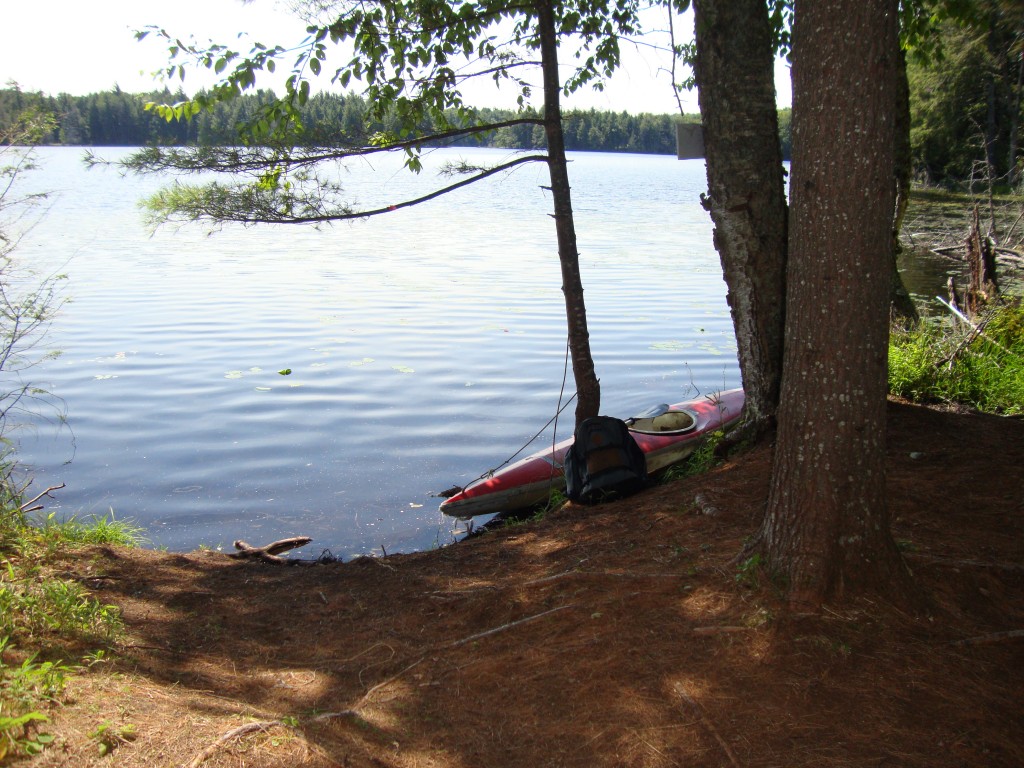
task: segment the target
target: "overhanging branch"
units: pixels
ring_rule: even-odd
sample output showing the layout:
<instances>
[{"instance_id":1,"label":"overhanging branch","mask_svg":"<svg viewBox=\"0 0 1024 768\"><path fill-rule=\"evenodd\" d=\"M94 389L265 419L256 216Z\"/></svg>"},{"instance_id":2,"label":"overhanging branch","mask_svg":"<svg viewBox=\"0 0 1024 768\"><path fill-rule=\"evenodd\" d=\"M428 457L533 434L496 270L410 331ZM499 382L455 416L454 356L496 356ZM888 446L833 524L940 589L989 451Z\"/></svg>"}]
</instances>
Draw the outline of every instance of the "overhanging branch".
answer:
<instances>
[{"instance_id":1,"label":"overhanging branch","mask_svg":"<svg viewBox=\"0 0 1024 768\"><path fill-rule=\"evenodd\" d=\"M275 224L323 224L346 220L361 219L384 214L421 204L492 176L530 162L548 162L548 155L526 155L490 168L482 169L470 177L412 199L369 210L357 211L341 208L332 211L323 209L322 200L317 198L303 200L297 196L290 197L272 194L258 202L250 196L238 205L226 204L223 194L218 198L211 198L188 210L172 208L170 212L158 214L160 223L174 219L177 212L179 218L192 221L210 219L219 222L231 222L249 225L264 223ZM315 211L319 206L323 213L313 214L292 213L296 208ZM247 190L236 192L241 200ZM269 203L276 201L277 205L272 207ZM253 210L260 212L256 215L251 215Z\"/></svg>"},{"instance_id":2,"label":"overhanging branch","mask_svg":"<svg viewBox=\"0 0 1024 768\"><path fill-rule=\"evenodd\" d=\"M543 125L542 118L523 118L459 128L379 146L361 146L344 149L332 148L313 149L303 148L297 155L294 148L257 147L248 148L226 147L200 147L193 150L183 150L152 147L141 150L120 161L105 161L90 153L85 160L91 165L113 164L134 173L145 174L171 171L181 173L201 173L210 171L263 174L277 167L285 167L292 170L310 167L326 161L338 161L350 158L367 156L383 152L410 150L429 144L525 124Z\"/></svg>"}]
</instances>

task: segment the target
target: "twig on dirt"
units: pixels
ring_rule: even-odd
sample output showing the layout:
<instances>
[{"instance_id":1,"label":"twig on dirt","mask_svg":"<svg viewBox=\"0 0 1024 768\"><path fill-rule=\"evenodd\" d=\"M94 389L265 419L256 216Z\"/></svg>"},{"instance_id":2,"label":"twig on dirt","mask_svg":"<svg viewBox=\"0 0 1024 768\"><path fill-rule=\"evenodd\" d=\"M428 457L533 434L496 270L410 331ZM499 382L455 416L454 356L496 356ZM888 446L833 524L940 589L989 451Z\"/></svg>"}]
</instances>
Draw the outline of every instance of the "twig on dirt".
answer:
<instances>
[{"instance_id":1,"label":"twig on dirt","mask_svg":"<svg viewBox=\"0 0 1024 768\"><path fill-rule=\"evenodd\" d=\"M249 723L234 729L223 735L184 766L184 768L196 768L215 753L217 749L229 741L256 731L265 731L273 727L286 725L282 721L278 720Z\"/></svg>"},{"instance_id":2,"label":"twig on dirt","mask_svg":"<svg viewBox=\"0 0 1024 768\"><path fill-rule=\"evenodd\" d=\"M327 663L341 665L351 662L365 655L379 647L387 648L391 653L387 660L393 659L396 653L393 647L382 642L377 642L360 652L343 660L337 661L322 658L321 663Z\"/></svg>"},{"instance_id":3,"label":"twig on dirt","mask_svg":"<svg viewBox=\"0 0 1024 768\"><path fill-rule=\"evenodd\" d=\"M423 656L385 680L371 687L367 691L354 706L349 709L354 711L375 692L398 679L417 666L425 660L427 656Z\"/></svg>"},{"instance_id":4,"label":"twig on dirt","mask_svg":"<svg viewBox=\"0 0 1024 768\"><path fill-rule=\"evenodd\" d=\"M239 552L228 553L228 557L239 559L256 558L274 564L286 564L290 562L288 559L276 556L282 552L304 546L312 541L312 537L292 537L275 541L270 544L260 547L254 547L241 540L236 540L233 545Z\"/></svg>"},{"instance_id":5,"label":"twig on dirt","mask_svg":"<svg viewBox=\"0 0 1024 768\"><path fill-rule=\"evenodd\" d=\"M685 574L656 572L644 573L625 571L621 572L607 571L592 571L572 569L536 579L519 583L510 581L501 585L490 585L460 590L434 590L427 595L436 599L443 598L449 595L456 595L473 594L483 592L491 592L501 589L515 589L542 585L571 577L598 577L621 578L684 578Z\"/></svg>"},{"instance_id":6,"label":"twig on dirt","mask_svg":"<svg viewBox=\"0 0 1024 768\"><path fill-rule=\"evenodd\" d=\"M992 644L1020 638L1024 638L1024 629L1004 631L953 641L949 644L957 646Z\"/></svg>"},{"instance_id":7,"label":"twig on dirt","mask_svg":"<svg viewBox=\"0 0 1024 768\"><path fill-rule=\"evenodd\" d=\"M323 713L312 718L311 722L323 722L332 719L336 719L346 717L359 718L360 716L356 710L352 709L346 709L336 712L331 712Z\"/></svg>"},{"instance_id":8,"label":"twig on dirt","mask_svg":"<svg viewBox=\"0 0 1024 768\"><path fill-rule=\"evenodd\" d=\"M906 552L903 557L927 561L938 564L954 566L958 567L963 566L985 568L989 568L1014 572L1020 571L1024 571L1024 565L1013 563L998 562L963 559L949 558L921 553Z\"/></svg>"},{"instance_id":9,"label":"twig on dirt","mask_svg":"<svg viewBox=\"0 0 1024 768\"><path fill-rule=\"evenodd\" d=\"M743 632L751 631L752 628L743 626L706 626L702 627L697 627L692 630L692 634L697 635L708 635Z\"/></svg>"},{"instance_id":10,"label":"twig on dirt","mask_svg":"<svg viewBox=\"0 0 1024 768\"><path fill-rule=\"evenodd\" d=\"M124 644L119 646L120 649L139 650L147 650L178 655L184 655L185 652L176 650L171 648L139 644Z\"/></svg>"},{"instance_id":11,"label":"twig on dirt","mask_svg":"<svg viewBox=\"0 0 1024 768\"><path fill-rule=\"evenodd\" d=\"M61 484L49 487L30 500L19 506L19 511L23 512L36 511L43 508L40 506L29 508L30 506L40 499L45 496L52 498L51 493L53 491L65 488L65 483L62 482Z\"/></svg>"},{"instance_id":12,"label":"twig on dirt","mask_svg":"<svg viewBox=\"0 0 1024 768\"><path fill-rule=\"evenodd\" d=\"M448 589L431 591L428 595L432 597L443 597L461 595L474 594L482 592L493 592L500 588L496 585L482 585L484 586L462 589Z\"/></svg>"},{"instance_id":13,"label":"twig on dirt","mask_svg":"<svg viewBox=\"0 0 1024 768\"><path fill-rule=\"evenodd\" d=\"M569 576L581 574L583 572L576 570L569 570L537 579L525 582L516 586L522 587L535 586L555 581Z\"/></svg>"},{"instance_id":14,"label":"twig on dirt","mask_svg":"<svg viewBox=\"0 0 1024 768\"><path fill-rule=\"evenodd\" d=\"M719 733L697 702L692 698L680 684L676 684L674 687L677 694L692 708L699 718L704 726L718 743L728 758L731 764L736 768L741 768L741 766L729 745Z\"/></svg>"},{"instance_id":15,"label":"twig on dirt","mask_svg":"<svg viewBox=\"0 0 1024 768\"><path fill-rule=\"evenodd\" d=\"M83 583L97 581L116 581L121 580L125 577L121 576L104 574L88 575L81 575L68 572L63 572L58 574L63 578Z\"/></svg>"},{"instance_id":16,"label":"twig on dirt","mask_svg":"<svg viewBox=\"0 0 1024 768\"><path fill-rule=\"evenodd\" d=\"M441 650L455 648L465 644L536 620L554 613L574 606L576 604L568 604L523 618L459 640L436 647L435 650ZM424 661L428 655L422 656L390 677L368 689L364 695L348 711L354 712L375 692L400 678Z\"/></svg>"},{"instance_id":17,"label":"twig on dirt","mask_svg":"<svg viewBox=\"0 0 1024 768\"><path fill-rule=\"evenodd\" d=\"M575 606L575 603L570 603L505 624L467 637L442 646L444 648L454 648L482 638L496 634L501 632L539 619L552 614Z\"/></svg>"}]
</instances>

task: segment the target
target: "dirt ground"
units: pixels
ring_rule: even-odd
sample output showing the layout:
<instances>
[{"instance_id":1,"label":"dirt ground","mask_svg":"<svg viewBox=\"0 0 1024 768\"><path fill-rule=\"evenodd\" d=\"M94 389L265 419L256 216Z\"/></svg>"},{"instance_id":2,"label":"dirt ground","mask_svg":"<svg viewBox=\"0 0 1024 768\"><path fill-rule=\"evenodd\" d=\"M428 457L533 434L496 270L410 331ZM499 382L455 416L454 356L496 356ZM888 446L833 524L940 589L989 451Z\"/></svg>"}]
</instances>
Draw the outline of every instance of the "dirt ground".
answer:
<instances>
[{"instance_id":1,"label":"dirt ground","mask_svg":"<svg viewBox=\"0 0 1024 768\"><path fill-rule=\"evenodd\" d=\"M735 561L745 539L753 533L768 490L769 452L765 448L737 458L706 476L658 486L625 501L597 507L568 506L538 522L510 527L436 551L312 567L278 567L207 552L176 554L102 547L84 550L61 566L123 612L130 636L111 656L74 679L65 703L51 712L55 746L25 764L36 766L385 767L417 768L662 766L1023 766L1024 757L1024 420L947 412L894 403L890 407L889 488L895 535L929 604L917 615L866 598L815 616L788 616L769 580ZM95 729L102 725L114 751L100 758Z\"/></svg>"}]
</instances>

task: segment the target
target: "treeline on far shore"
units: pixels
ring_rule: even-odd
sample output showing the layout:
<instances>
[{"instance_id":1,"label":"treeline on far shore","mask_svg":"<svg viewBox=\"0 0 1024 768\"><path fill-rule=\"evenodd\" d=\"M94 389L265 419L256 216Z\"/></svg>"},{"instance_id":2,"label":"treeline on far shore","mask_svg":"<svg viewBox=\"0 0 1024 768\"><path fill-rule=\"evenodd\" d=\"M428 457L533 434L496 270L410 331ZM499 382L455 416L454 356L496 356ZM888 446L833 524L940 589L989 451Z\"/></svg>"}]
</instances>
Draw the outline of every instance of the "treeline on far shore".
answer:
<instances>
[{"instance_id":1,"label":"treeline on far shore","mask_svg":"<svg viewBox=\"0 0 1024 768\"><path fill-rule=\"evenodd\" d=\"M238 143L238 126L250 120L262 105L274 100L273 91L261 90L245 95L186 121L166 121L144 107L148 102L173 103L184 100L186 95L165 90L140 94L127 93L119 89L81 96L62 94L52 96L9 88L0 91L0 136L25 109L41 110L53 116L53 130L41 139L40 144L83 146L203 145L230 145ZM571 150L661 154L676 154L676 123L699 122L699 115L637 114L592 110L568 110L564 115L566 147ZM312 96L301 110L304 133L298 142L313 146L363 145L372 134L392 129L387 120L366 124L366 101L357 94L320 94ZM529 149L544 145L543 128L531 125L516 125L461 139L459 143L515 149ZM516 114L510 110L480 109L481 120L500 123ZM780 130L784 156L789 156L789 109L780 111Z\"/></svg>"}]
</instances>

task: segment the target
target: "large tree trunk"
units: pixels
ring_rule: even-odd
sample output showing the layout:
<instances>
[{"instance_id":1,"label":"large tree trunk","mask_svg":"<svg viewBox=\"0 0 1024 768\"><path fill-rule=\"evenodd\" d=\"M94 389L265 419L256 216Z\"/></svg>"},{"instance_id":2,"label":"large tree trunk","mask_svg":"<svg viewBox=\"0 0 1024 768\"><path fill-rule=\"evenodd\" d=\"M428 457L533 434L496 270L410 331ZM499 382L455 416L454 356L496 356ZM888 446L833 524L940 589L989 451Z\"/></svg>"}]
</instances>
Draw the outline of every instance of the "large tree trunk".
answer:
<instances>
[{"instance_id":1,"label":"large tree trunk","mask_svg":"<svg viewBox=\"0 0 1024 768\"><path fill-rule=\"evenodd\" d=\"M760 432L773 425L778 400L783 348L786 241L786 202L773 73L773 54L768 13L764 0L695 0L696 58L694 70L703 124L709 194L704 202L715 225L714 241L721 258L738 346L740 368L745 391L747 423Z\"/></svg>"},{"instance_id":2,"label":"large tree trunk","mask_svg":"<svg viewBox=\"0 0 1024 768\"><path fill-rule=\"evenodd\" d=\"M885 488L887 354L894 189L894 105L898 61L897 0L798 0L795 11L793 86L793 145L785 352L777 436L769 500L759 542L769 568L787 582L794 603L816 605L854 589L900 590L908 575L890 534Z\"/></svg>"},{"instance_id":3,"label":"large tree trunk","mask_svg":"<svg viewBox=\"0 0 1024 768\"><path fill-rule=\"evenodd\" d=\"M589 342L589 336L571 198L560 106L561 85L558 71L557 40L551 0L541 0L537 7L544 87L544 116L554 214L566 309L570 353L577 394L576 421L577 425L586 418L598 415L600 407L600 386L596 375Z\"/></svg>"}]
</instances>

